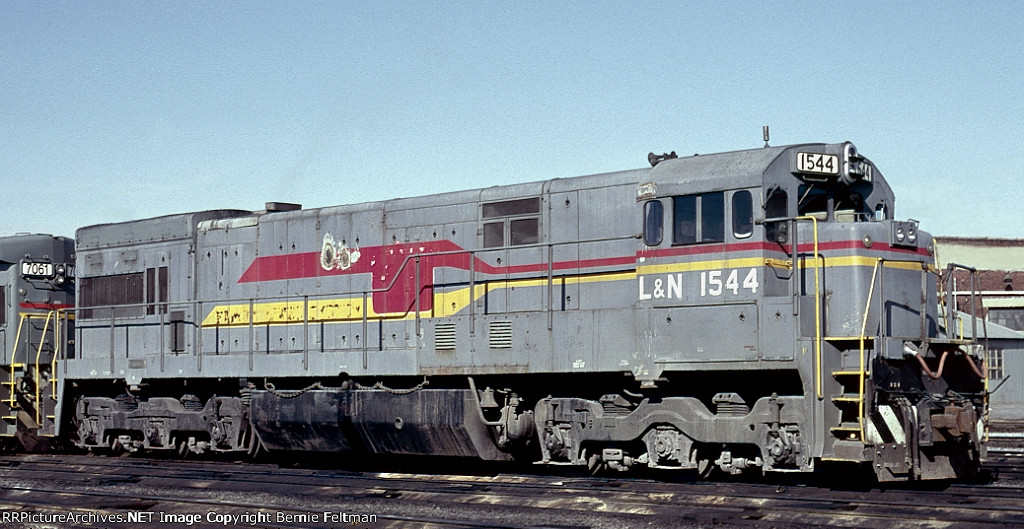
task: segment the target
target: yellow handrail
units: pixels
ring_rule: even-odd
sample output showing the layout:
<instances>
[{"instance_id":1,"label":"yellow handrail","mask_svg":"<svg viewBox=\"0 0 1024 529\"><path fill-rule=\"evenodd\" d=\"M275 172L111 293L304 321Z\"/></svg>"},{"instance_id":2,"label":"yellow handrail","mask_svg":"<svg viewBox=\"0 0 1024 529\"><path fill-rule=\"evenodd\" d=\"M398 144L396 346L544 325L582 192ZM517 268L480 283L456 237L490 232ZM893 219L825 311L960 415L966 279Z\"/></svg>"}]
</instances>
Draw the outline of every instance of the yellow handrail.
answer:
<instances>
[{"instance_id":1,"label":"yellow handrail","mask_svg":"<svg viewBox=\"0 0 1024 529\"><path fill-rule=\"evenodd\" d=\"M14 408L17 402L15 389L16 385L16 377L15 377L17 361L16 361L18 346L20 343L20 338L25 319L30 315L26 313L22 313L20 318L10 362L10 392L8 402L9 407Z\"/></svg>"},{"instance_id":2,"label":"yellow handrail","mask_svg":"<svg viewBox=\"0 0 1024 529\"><path fill-rule=\"evenodd\" d=\"M862 443L867 444L865 433L864 415L865 395L865 347L866 329L877 273L883 261L883 258L878 258L874 266L868 294L863 314L861 331L859 339L859 351L860 357L858 407L858 421L860 429L860 436Z\"/></svg>"},{"instance_id":3,"label":"yellow handrail","mask_svg":"<svg viewBox=\"0 0 1024 529\"><path fill-rule=\"evenodd\" d=\"M45 318L44 326L37 349L35 361L32 365L34 369L35 395L34 409L36 424L42 424L42 405L41 400L43 377L40 367L42 356L42 351L47 339L47 334L50 330L51 319L55 321L53 329L54 335L55 350L51 365L51 375L55 375L56 359L61 346L56 334L59 328L58 310L50 310L45 315L34 313L21 313L10 362L10 375L9 380L10 392L6 402L12 409L17 405L16 377L18 365L28 368L30 364L30 349L26 348L24 363L18 364L17 359L17 354L21 343L20 339L26 321L36 318ZM55 377L51 377L54 385L52 395L55 399L56 381Z\"/></svg>"}]
</instances>

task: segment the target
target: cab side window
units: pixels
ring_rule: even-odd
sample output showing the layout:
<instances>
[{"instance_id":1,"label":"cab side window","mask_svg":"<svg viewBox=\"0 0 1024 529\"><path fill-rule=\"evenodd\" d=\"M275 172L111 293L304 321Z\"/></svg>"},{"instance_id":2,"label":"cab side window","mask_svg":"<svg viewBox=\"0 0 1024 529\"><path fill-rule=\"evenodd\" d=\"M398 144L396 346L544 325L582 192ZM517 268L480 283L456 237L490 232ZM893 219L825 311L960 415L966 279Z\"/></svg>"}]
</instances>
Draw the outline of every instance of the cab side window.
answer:
<instances>
[{"instance_id":1,"label":"cab side window","mask_svg":"<svg viewBox=\"0 0 1024 529\"><path fill-rule=\"evenodd\" d=\"M765 219L781 219L789 217L788 208L788 198L785 191L777 188L771 192L765 204ZM778 222L766 222L766 239L772 241L782 243L788 242L787 221L780 221Z\"/></svg>"},{"instance_id":2,"label":"cab side window","mask_svg":"<svg viewBox=\"0 0 1024 529\"><path fill-rule=\"evenodd\" d=\"M725 238L725 208L724 193L718 192L700 195L701 209L701 242L724 242Z\"/></svg>"},{"instance_id":3,"label":"cab side window","mask_svg":"<svg viewBox=\"0 0 1024 529\"><path fill-rule=\"evenodd\" d=\"M697 242L697 197L692 195L690 196L673 197L673 245L693 244Z\"/></svg>"},{"instance_id":4,"label":"cab side window","mask_svg":"<svg viewBox=\"0 0 1024 529\"><path fill-rule=\"evenodd\" d=\"M653 200L645 203L644 208L644 224L643 239L646 246L657 246L662 243L663 235L663 206L660 200Z\"/></svg>"},{"instance_id":5,"label":"cab side window","mask_svg":"<svg viewBox=\"0 0 1024 529\"><path fill-rule=\"evenodd\" d=\"M725 223L724 192L714 192L694 195L689 195L673 197L673 245L682 245L724 241Z\"/></svg>"},{"instance_id":6,"label":"cab side window","mask_svg":"<svg viewBox=\"0 0 1024 529\"><path fill-rule=\"evenodd\" d=\"M733 234L735 238L740 239L750 237L753 232L753 221L752 196L750 192L746 190L742 190L734 193L732 197L732 218Z\"/></svg>"}]
</instances>

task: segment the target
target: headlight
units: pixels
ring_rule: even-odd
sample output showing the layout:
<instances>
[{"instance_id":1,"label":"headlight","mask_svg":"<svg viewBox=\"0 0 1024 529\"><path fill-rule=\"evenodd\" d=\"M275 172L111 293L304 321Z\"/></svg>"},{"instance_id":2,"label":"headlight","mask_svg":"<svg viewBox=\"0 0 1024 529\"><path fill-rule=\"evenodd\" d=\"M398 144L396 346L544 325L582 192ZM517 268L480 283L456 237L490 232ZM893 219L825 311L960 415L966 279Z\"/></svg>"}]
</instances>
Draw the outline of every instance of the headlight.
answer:
<instances>
[{"instance_id":1,"label":"headlight","mask_svg":"<svg viewBox=\"0 0 1024 529\"><path fill-rule=\"evenodd\" d=\"M918 223L914 219L906 222L893 222L890 240L891 244L908 247L916 247L918 243L918 232L917 234Z\"/></svg>"},{"instance_id":2,"label":"headlight","mask_svg":"<svg viewBox=\"0 0 1024 529\"><path fill-rule=\"evenodd\" d=\"M58 287L62 287L66 283L67 266L62 263L55 266L55 274L53 278L53 284Z\"/></svg>"}]
</instances>

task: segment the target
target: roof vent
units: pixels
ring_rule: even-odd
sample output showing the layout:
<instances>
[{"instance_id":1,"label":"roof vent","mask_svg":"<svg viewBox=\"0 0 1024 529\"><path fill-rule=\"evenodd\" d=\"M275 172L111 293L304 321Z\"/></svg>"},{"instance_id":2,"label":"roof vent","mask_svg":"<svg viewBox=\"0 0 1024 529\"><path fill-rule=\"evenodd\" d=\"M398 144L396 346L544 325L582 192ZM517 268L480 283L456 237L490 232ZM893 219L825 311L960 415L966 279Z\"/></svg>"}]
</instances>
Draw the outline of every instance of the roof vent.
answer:
<instances>
[{"instance_id":1,"label":"roof vent","mask_svg":"<svg viewBox=\"0 0 1024 529\"><path fill-rule=\"evenodd\" d=\"M264 205L267 212L277 212L292 211L301 210L302 208L301 204L290 203L280 202L268 202Z\"/></svg>"}]
</instances>

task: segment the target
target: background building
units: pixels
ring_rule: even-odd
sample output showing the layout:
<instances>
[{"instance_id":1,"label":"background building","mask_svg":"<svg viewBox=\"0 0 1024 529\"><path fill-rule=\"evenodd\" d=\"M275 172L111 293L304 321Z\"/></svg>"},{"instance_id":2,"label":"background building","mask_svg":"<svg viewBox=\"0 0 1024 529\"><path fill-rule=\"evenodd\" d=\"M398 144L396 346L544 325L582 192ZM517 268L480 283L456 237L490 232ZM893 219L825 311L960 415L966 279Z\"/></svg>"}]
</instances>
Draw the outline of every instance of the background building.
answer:
<instances>
[{"instance_id":1,"label":"background building","mask_svg":"<svg viewBox=\"0 0 1024 529\"><path fill-rule=\"evenodd\" d=\"M991 389L999 388L992 396L992 416L998 419L1024 419L1024 239L1003 239L948 237L935 237L937 264L944 273L949 262L973 267L979 271L975 287L981 294L980 303L976 303L977 315L988 318L987 329L989 351L987 359ZM953 277L953 288L959 310L969 315L971 311L971 274L964 270L955 270ZM965 328L970 329L970 317L963 318ZM979 333L984 337L979 323Z\"/></svg>"}]
</instances>

